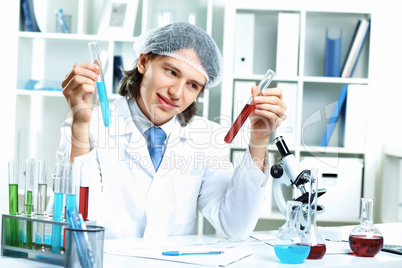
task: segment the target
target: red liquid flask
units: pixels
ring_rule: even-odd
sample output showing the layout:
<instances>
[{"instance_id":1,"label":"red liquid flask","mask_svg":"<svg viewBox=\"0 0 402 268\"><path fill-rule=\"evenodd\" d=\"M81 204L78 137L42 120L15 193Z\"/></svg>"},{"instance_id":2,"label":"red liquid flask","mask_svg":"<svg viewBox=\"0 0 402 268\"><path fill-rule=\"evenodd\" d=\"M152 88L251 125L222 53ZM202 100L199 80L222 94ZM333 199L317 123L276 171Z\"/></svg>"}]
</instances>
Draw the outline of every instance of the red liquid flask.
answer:
<instances>
[{"instance_id":1,"label":"red liquid flask","mask_svg":"<svg viewBox=\"0 0 402 268\"><path fill-rule=\"evenodd\" d=\"M317 213L318 185L318 169L314 168L310 168L310 173L309 182L305 186L306 190L309 194L308 201L308 212L306 222L307 222L306 233L309 239L311 248L310 252L307 259L322 259L326 252L326 248L325 241L321 235L316 225Z\"/></svg>"},{"instance_id":2,"label":"red liquid flask","mask_svg":"<svg viewBox=\"0 0 402 268\"><path fill-rule=\"evenodd\" d=\"M376 236L370 237L370 238L365 235L352 235L350 236L349 237L349 244L351 249L357 256L366 257L374 257L381 249L383 245L383 237L381 236Z\"/></svg>"},{"instance_id":3,"label":"red liquid flask","mask_svg":"<svg viewBox=\"0 0 402 268\"><path fill-rule=\"evenodd\" d=\"M311 246L311 249L309 254L307 258L308 259L320 259L325 255L326 251L326 245L324 244L316 244L318 245Z\"/></svg>"},{"instance_id":4,"label":"red liquid flask","mask_svg":"<svg viewBox=\"0 0 402 268\"><path fill-rule=\"evenodd\" d=\"M351 249L357 256L364 257L374 257L381 249L383 245L383 237L381 233L378 228L374 226L374 210L375 198L361 198L361 220L360 224L352 230L349 236L349 245Z\"/></svg>"},{"instance_id":5,"label":"red liquid flask","mask_svg":"<svg viewBox=\"0 0 402 268\"><path fill-rule=\"evenodd\" d=\"M232 142L235 137L240 129L243 125L253 110L254 110L255 106L252 102L252 96L241 112L238 117L235 121L226 135L224 139L224 141L228 144ZM275 72L270 69L266 72L266 73L263 78L260 82L258 86L262 92L267 88L276 74Z\"/></svg>"}]
</instances>

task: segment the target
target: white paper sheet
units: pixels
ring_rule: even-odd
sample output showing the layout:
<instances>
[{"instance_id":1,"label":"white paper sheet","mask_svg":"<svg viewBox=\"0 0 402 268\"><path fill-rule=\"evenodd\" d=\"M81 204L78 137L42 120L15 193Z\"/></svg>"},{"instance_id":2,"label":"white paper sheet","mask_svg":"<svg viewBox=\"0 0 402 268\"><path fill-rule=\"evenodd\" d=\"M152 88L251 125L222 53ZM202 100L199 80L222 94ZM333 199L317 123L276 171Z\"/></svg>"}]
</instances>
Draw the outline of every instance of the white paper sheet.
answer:
<instances>
[{"instance_id":1,"label":"white paper sheet","mask_svg":"<svg viewBox=\"0 0 402 268\"><path fill-rule=\"evenodd\" d=\"M186 247L179 247L172 249L171 247L167 248L159 248L137 249L130 249L124 250L110 251L109 254L121 255L128 256L161 260L168 261L185 263L203 265L215 267L223 267L227 266L232 263L236 262L253 254L252 250L248 248L232 248L224 247L188 246ZM161 252L175 250L184 252L205 251L223 251L223 253L218 255L193 255L171 256L164 256Z\"/></svg>"}]
</instances>

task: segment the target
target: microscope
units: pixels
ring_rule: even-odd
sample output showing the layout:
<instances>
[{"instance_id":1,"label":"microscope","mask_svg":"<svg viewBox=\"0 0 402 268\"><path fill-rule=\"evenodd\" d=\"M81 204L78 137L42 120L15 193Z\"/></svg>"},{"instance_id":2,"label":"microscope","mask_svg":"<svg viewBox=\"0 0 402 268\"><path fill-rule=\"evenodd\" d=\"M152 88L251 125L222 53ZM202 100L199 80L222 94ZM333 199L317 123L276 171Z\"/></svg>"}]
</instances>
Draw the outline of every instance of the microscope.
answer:
<instances>
[{"instance_id":1,"label":"microscope","mask_svg":"<svg viewBox=\"0 0 402 268\"><path fill-rule=\"evenodd\" d=\"M270 173L273 178L273 192L275 201L282 214L286 216L286 209L287 205L284 197L283 186L297 188L300 192L301 195L293 200L302 202L302 213L301 222L302 228L307 226L307 211L309 199L309 193L306 189L306 185L309 181L311 173L310 169L302 170L300 167L293 154L289 150L282 136L280 136L273 139L281 156L281 160L280 164L276 164L271 167ZM317 205L317 213L323 213L326 209L321 205ZM324 194L327 190L323 189L319 189L317 192L317 198Z\"/></svg>"}]
</instances>

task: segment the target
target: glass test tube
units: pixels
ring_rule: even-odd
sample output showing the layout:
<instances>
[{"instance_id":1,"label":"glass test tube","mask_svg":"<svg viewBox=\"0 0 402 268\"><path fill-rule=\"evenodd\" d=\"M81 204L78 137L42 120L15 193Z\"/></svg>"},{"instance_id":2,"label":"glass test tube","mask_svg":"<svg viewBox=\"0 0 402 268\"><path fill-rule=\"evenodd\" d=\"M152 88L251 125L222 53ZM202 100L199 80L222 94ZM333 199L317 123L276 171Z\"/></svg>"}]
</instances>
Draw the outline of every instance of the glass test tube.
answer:
<instances>
[{"instance_id":1,"label":"glass test tube","mask_svg":"<svg viewBox=\"0 0 402 268\"><path fill-rule=\"evenodd\" d=\"M46 159L41 159L36 162L36 175L38 183L37 202L36 214L40 217L46 217L47 193L47 165L48 163ZM35 249L45 251L45 224L38 222L37 225L35 239Z\"/></svg>"},{"instance_id":2,"label":"glass test tube","mask_svg":"<svg viewBox=\"0 0 402 268\"><path fill-rule=\"evenodd\" d=\"M64 181L62 176L63 168L62 164L56 164L55 173L53 176L53 188L54 194L53 217L54 221L62 222L63 214L63 193ZM54 224L52 231L51 252L56 254L60 254L60 249L62 244L61 239L61 232L62 226Z\"/></svg>"},{"instance_id":3,"label":"glass test tube","mask_svg":"<svg viewBox=\"0 0 402 268\"><path fill-rule=\"evenodd\" d=\"M252 95L251 97L239 115L226 135L224 139L224 141L228 144L232 142L235 137L240 129L243 125L255 107L255 103L254 105L252 101L253 97ZM270 69L265 73L265 74L258 86L261 91L261 94L266 90L273 79L276 74L275 72Z\"/></svg>"},{"instance_id":4,"label":"glass test tube","mask_svg":"<svg viewBox=\"0 0 402 268\"><path fill-rule=\"evenodd\" d=\"M34 201L35 177L35 173L36 159L27 159L25 163L26 165L26 175L25 173L26 178L25 183L24 212L26 217L32 217L34 213ZM26 226L25 241L24 245L28 248L32 248L33 244L33 230L32 221L26 220Z\"/></svg>"},{"instance_id":5,"label":"glass test tube","mask_svg":"<svg viewBox=\"0 0 402 268\"><path fill-rule=\"evenodd\" d=\"M89 177L86 173L85 166L83 163L75 164L80 166L77 166L77 175L80 181L79 203L79 212L82 216L84 221L88 221L88 210L89 190Z\"/></svg>"},{"instance_id":6,"label":"glass test tube","mask_svg":"<svg viewBox=\"0 0 402 268\"><path fill-rule=\"evenodd\" d=\"M102 66L99 55L97 42L89 42L88 44L93 63L98 65L100 69L100 72L98 81L96 82L97 86L97 93L99 98L99 102L101 109L104 124L107 128L110 125L111 121L109 106L107 95L105 85L103 73Z\"/></svg>"},{"instance_id":7,"label":"glass test tube","mask_svg":"<svg viewBox=\"0 0 402 268\"><path fill-rule=\"evenodd\" d=\"M8 168L9 190L9 215L18 215L18 160L15 159L8 162ZM8 235L6 240L6 244L12 246L19 246L19 242L18 235L19 229L18 227L19 223L17 219L10 219L10 225Z\"/></svg>"},{"instance_id":8,"label":"glass test tube","mask_svg":"<svg viewBox=\"0 0 402 268\"><path fill-rule=\"evenodd\" d=\"M78 185L76 181L76 168L75 164L69 162L65 164L63 173L64 175L65 188L66 200L66 211L65 209L66 217L66 222L70 222L69 214L68 211L70 211L72 215L76 215L76 186ZM64 240L64 249L65 247L65 238ZM64 238L65 236L65 229L64 231Z\"/></svg>"}]
</instances>

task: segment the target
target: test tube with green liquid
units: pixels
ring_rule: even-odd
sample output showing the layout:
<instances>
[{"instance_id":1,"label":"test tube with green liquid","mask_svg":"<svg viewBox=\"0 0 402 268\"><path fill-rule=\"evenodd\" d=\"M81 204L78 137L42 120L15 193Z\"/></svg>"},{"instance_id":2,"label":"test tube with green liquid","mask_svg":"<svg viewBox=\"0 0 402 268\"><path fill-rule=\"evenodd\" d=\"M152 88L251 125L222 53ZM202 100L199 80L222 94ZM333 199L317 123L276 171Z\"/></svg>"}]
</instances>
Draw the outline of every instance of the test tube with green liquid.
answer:
<instances>
[{"instance_id":1,"label":"test tube with green liquid","mask_svg":"<svg viewBox=\"0 0 402 268\"><path fill-rule=\"evenodd\" d=\"M8 168L9 190L9 215L18 215L18 160L14 159L8 162ZM10 219L9 230L6 241L6 244L12 246L19 246L19 241L18 237L19 229L19 223L17 219Z\"/></svg>"},{"instance_id":2,"label":"test tube with green liquid","mask_svg":"<svg viewBox=\"0 0 402 268\"><path fill-rule=\"evenodd\" d=\"M33 197L34 199L35 185L35 171L36 159L27 159L25 163L26 165L25 191L24 204L24 212L26 217L32 217L34 212L34 202ZM25 238L24 245L27 248L32 248L33 244L33 228L32 221L26 220Z\"/></svg>"},{"instance_id":3,"label":"test tube with green liquid","mask_svg":"<svg viewBox=\"0 0 402 268\"><path fill-rule=\"evenodd\" d=\"M46 159L41 159L36 162L36 167L35 171L37 180L38 181L37 188L38 189L37 194L37 205L36 212L37 216L43 218L46 216L47 194L47 165L48 163ZM35 244L35 249L45 251L45 223L38 222L36 227Z\"/></svg>"},{"instance_id":4,"label":"test tube with green liquid","mask_svg":"<svg viewBox=\"0 0 402 268\"><path fill-rule=\"evenodd\" d=\"M53 206L53 220L60 222L62 221L63 211L64 187L64 180L62 176L63 168L62 164L58 163L56 166L53 178L54 203ZM51 252L56 254L60 254L60 250L62 242L61 243L61 238L62 226L60 225L54 224L52 230Z\"/></svg>"}]
</instances>

